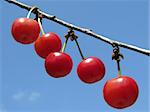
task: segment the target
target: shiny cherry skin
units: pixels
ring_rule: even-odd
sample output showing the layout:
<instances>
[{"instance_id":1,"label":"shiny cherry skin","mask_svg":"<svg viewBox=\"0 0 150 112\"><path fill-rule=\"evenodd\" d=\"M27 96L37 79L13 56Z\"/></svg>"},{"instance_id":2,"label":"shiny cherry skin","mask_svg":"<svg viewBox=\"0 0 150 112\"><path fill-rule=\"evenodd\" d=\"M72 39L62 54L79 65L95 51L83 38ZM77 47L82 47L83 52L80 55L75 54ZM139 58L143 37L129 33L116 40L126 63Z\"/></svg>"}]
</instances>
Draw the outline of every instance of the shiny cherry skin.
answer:
<instances>
[{"instance_id":1,"label":"shiny cherry skin","mask_svg":"<svg viewBox=\"0 0 150 112\"><path fill-rule=\"evenodd\" d=\"M49 53L53 52L57 52L61 50L62 44L60 39L59 36L52 32L50 32L48 33L43 35L36 40L34 44L34 48L36 52L40 57L45 58L47 57Z\"/></svg>"},{"instance_id":2,"label":"shiny cherry skin","mask_svg":"<svg viewBox=\"0 0 150 112\"><path fill-rule=\"evenodd\" d=\"M34 20L29 18L19 18L17 19L13 22L11 31L14 39L18 42L24 44L29 44L34 42L38 37L40 33L40 27L37 21Z\"/></svg>"},{"instance_id":3,"label":"shiny cherry skin","mask_svg":"<svg viewBox=\"0 0 150 112\"><path fill-rule=\"evenodd\" d=\"M90 58L85 59L79 63L79 64L77 68L77 73L81 81L82 81L86 83L93 83L97 82L103 78L105 73L105 67L102 61L99 59L95 57L88 57Z\"/></svg>"},{"instance_id":4,"label":"shiny cherry skin","mask_svg":"<svg viewBox=\"0 0 150 112\"><path fill-rule=\"evenodd\" d=\"M128 107L134 104L138 96L138 88L137 84L135 80L129 77L125 76L119 76L121 77L110 79L112 80L108 80L105 85L103 89L103 95L106 102L111 106L115 108L120 109Z\"/></svg>"},{"instance_id":5,"label":"shiny cherry skin","mask_svg":"<svg viewBox=\"0 0 150 112\"><path fill-rule=\"evenodd\" d=\"M55 78L58 78L63 77L69 74L71 71L73 64L71 57L67 54L66 53L58 52L52 52L54 53L50 53L46 58L45 62L45 66L46 72L47 72L49 76L51 76Z\"/></svg>"}]
</instances>

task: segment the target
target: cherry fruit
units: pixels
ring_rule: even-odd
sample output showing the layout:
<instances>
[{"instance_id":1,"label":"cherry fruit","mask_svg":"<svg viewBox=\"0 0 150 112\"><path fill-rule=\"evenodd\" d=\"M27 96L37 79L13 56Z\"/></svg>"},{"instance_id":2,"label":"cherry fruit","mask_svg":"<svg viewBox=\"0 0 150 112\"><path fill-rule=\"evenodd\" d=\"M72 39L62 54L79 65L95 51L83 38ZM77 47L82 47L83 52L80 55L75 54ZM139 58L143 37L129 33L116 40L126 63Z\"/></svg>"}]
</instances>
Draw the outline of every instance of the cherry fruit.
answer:
<instances>
[{"instance_id":1,"label":"cherry fruit","mask_svg":"<svg viewBox=\"0 0 150 112\"><path fill-rule=\"evenodd\" d=\"M40 33L40 27L37 21L29 18L19 18L17 19L13 22L11 31L14 39L18 42L24 44L29 44L34 42L38 37Z\"/></svg>"},{"instance_id":2,"label":"cherry fruit","mask_svg":"<svg viewBox=\"0 0 150 112\"><path fill-rule=\"evenodd\" d=\"M112 80L108 80L105 85L103 89L103 95L106 102L111 106L115 108L121 109L124 108L128 107L135 103L136 100L138 96L138 87L134 79L131 78L126 76L119 76L121 77L110 79Z\"/></svg>"},{"instance_id":3,"label":"cherry fruit","mask_svg":"<svg viewBox=\"0 0 150 112\"><path fill-rule=\"evenodd\" d=\"M104 77L105 71L105 67L102 61L99 59L95 57L90 57L86 59L85 59L81 62L79 64L77 68L77 73L79 77L83 82L88 83L94 83L100 80Z\"/></svg>"},{"instance_id":4,"label":"cherry fruit","mask_svg":"<svg viewBox=\"0 0 150 112\"><path fill-rule=\"evenodd\" d=\"M47 57L49 53L53 52L57 52L60 51L62 46L61 41L59 37L59 36L52 32L50 32L48 33L43 35L36 40L34 44L34 48L36 52L40 57L45 58Z\"/></svg>"},{"instance_id":5,"label":"cherry fruit","mask_svg":"<svg viewBox=\"0 0 150 112\"><path fill-rule=\"evenodd\" d=\"M68 54L61 52L52 52L54 53L50 53L46 58L45 62L45 66L46 72L47 72L49 76L51 76L55 78L58 78L63 77L69 74L71 71L73 63L71 58Z\"/></svg>"}]
</instances>

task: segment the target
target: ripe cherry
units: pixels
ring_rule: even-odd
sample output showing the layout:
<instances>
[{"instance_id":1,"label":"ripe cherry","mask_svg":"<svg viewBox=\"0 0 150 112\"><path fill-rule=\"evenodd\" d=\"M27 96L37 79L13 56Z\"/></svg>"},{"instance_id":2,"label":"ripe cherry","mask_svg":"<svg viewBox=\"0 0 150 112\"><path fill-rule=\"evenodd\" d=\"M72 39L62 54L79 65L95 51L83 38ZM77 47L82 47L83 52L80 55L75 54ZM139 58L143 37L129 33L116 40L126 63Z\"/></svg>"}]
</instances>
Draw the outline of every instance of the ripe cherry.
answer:
<instances>
[{"instance_id":1,"label":"ripe cherry","mask_svg":"<svg viewBox=\"0 0 150 112\"><path fill-rule=\"evenodd\" d=\"M34 42L38 37L40 33L40 28L38 22L32 19L28 18L19 18L17 19L13 22L11 31L14 39L18 42L24 44L29 44Z\"/></svg>"},{"instance_id":2,"label":"ripe cherry","mask_svg":"<svg viewBox=\"0 0 150 112\"><path fill-rule=\"evenodd\" d=\"M57 52L60 51L62 46L61 41L59 37L59 36L52 32L50 32L48 33L43 35L36 40L34 44L34 48L36 52L40 57L45 58L47 57L49 53L53 52Z\"/></svg>"},{"instance_id":3,"label":"ripe cherry","mask_svg":"<svg viewBox=\"0 0 150 112\"><path fill-rule=\"evenodd\" d=\"M71 71L73 63L71 58L68 54L61 52L52 52L54 53L50 53L46 58L45 62L45 66L46 72L47 72L49 76L51 76L55 78L58 78L63 77L69 74Z\"/></svg>"},{"instance_id":4,"label":"ripe cherry","mask_svg":"<svg viewBox=\"0 0 150 112\"><path fill-rule=\"evenodd\" d=\"M83 82L88 83L94 83L100 80L104 77L105 71L105 67L102 61L99 59L95 57L90 57L86 59L85 59L81 62L79 64L77 68L77 72L79 77Z\"/></svg>"},{"instance_id":5,"label":"ripe cherry","mask_svg":"<svg viewBox=\"0 0 150 112\"><path fill-rule=\"evenodd\" d=\"M119 76L121 77L110 79L112 80L108 80L105 85L103 89L103 95L106 102L111 106L115 108L121 109L124 108L128 107L135 103L136 100L138 96L138 87L134 79L131 78L126 76Z\"/></svg>"}]
</instances>

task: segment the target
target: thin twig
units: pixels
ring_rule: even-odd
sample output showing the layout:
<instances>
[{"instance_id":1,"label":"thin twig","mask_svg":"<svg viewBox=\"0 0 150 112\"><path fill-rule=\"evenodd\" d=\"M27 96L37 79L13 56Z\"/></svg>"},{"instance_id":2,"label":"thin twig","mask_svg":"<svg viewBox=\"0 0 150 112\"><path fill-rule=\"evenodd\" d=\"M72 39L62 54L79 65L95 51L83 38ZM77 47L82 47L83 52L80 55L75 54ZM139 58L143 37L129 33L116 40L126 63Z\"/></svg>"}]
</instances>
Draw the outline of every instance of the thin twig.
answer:
<instances>
[{"instance_id":1,"label":"thin twig","mask_svg":"<svg viewBox=\"0 0 150 112\"><path fill-rule=\"evenodd\" d=\"M42 15L42 17L48 19L57 23L64 26L72 29L86 34L96 38L105 42L111 45L116 44L121 47L129 49L143 54L150 56L150 50L148 50L134 46L135 45L131 45L117 41L112 40L104 36L97 34L91 30L90 29L82 28L77 26L64 21L60 19L53 15L50 15L38 9L38 13ZM24 9L29 10L33 7L22 3L15 0L4 0L10 3L14 4ZM37 12L32 12L35 13Z\"/></svg>"}]
</instances>

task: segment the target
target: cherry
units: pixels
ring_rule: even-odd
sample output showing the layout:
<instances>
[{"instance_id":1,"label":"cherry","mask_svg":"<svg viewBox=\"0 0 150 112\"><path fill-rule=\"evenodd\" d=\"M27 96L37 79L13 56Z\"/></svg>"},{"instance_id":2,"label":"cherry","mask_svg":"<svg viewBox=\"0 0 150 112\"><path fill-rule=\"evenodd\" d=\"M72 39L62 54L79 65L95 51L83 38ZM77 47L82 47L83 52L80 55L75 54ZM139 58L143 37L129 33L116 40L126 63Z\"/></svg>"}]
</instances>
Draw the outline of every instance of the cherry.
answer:
<instances>
[{"instance_id":1,"label":"cherry","mask_svg":"<svg viewBox=\"0 0 150 112\"><path fill-rule=\"evenodd\" d=\"M54 33L53 32L49 32L49 33L43 35L36 40L34 44L34 48L36 52L40 57L45 58L47 57L49 53L53 52L57 52L60 51L62 46L61 41L59 37L60 36L58 36Z\"/></svg>"},{"instance_id":2,"label":"cherry","mask_svg":"<svg viewBox=\"0 0 150 112\"><path fill-rule=\"evenodd\" d=\"M114 78L110 80L107 81L103 89L103 95L106 102L111 106L115 108L120 109L128 107L135 103L136 100L138 96L138 87L134 79L131 78L126 76L119 76L118 78Z\"/></svg>"},{"instance_id":3,"label":"cherry","mask_svg":"<svg viewBox=\"0 0 150 112\"><path fill-rule=\"evenodd\" d=\"M29 44L34 42L38 37L40 33L40 28L38 22L32 19L28 18L19 18L17 19L13 22L11 31L14 39L18 42L24 44Z\"/></svg>"},{"instance_id":4,"label":"cherry","mask_svg":"<svg viewBox=\"0 0 150 112\"><path fill-rule=\"evenodd\" d=\"M68 54L61 52L52 52L54 53L50 53L46 58L45 62L45 66L46 72L47 72L49 76L51 76L55 78L58 78L63 77L70 73L72 68L73 63L71 58Z\"/></svg>"},{"instance_id":5,"label":"cherry","mask_svg":"<svg viewBox=\"0 0 150 112\"><path fill-rule=\"evenodd\" d=\"M77 68L77 73L79 77L83 82L88 83L94 83L100 80L104 77L105 71L105 67L102 61L99 59L95 57L90 57L86 59L85 59L81 62L79 64Z\"/></svg>"}]
</instances>

